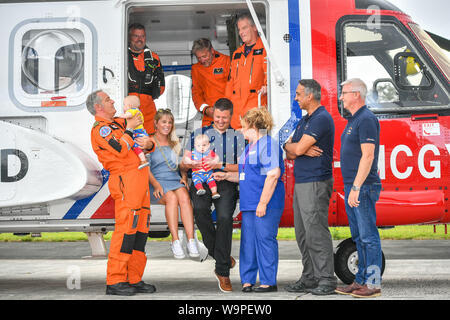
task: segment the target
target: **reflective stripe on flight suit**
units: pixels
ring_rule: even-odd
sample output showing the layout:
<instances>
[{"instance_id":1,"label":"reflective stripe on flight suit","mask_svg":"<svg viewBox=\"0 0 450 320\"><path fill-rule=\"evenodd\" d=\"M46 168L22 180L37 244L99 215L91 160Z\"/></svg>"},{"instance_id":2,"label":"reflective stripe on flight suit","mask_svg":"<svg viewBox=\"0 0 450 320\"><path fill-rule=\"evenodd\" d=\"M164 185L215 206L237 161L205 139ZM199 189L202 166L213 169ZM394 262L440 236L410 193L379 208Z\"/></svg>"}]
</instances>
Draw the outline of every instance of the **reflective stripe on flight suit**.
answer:
<instances>
[{"instance_id":1,"label":"reflective stripe on flight suit","mask_svg":"<svg viewBox=\"0 0 450 320\"><path fill-rule=\"evenodd\" d=\"M203 114L202 126L206 126L210 125L213 119L204 113L205 109L201 109L202 105L206 104L207 105L213 107L216 101L221 98L225 97L225 89L230 67L230 57L222 54L214 50L213 53L214 57L212 63L209 67L205 67L199 63L193 64L191 73L192 81L192 97L194 104L198 111L202 112Z\"/></svg>"},{"instance_id":2,"label":"reflective stripe on flight suit","mask_svg":"<svg viewBox=\"0 0 450 320\"><path fill-rule=\"evenodd\" d=\"M241 128L240 118L249 110L258 106L258 92L263 86L267 86L267 68L266 53L262 41L259 37L250 53L245 57L244 52L245 48L245 44L238 48L232 55L231 66L230 72L226 88L226 97L233 102L233 114L231 122L231 126L235 129ZM267 106L267 94L261 97L261 106Z\"/></svg>"},{"instance_id":3,"label":"reflective stripe on flight suit","mask_svg":"<svg viewBox=\"0 0 450 320\"><path fill-rule=\"evenodd\" d=\"M149 230L150 216L150 207L148 177L148 170L138 170L140 160L132 150L133 140L129 134L125 133L126 120L117 118L113 122L97 117L91 132L91 140L93 148L104 168L110 172L108 186L112 197L115 201L115 229L112 236L107 265L107 285L112 285L121 282L137 283L141 280L147 260L145 253L145 247Z\"/></svg>"}]
</instances>

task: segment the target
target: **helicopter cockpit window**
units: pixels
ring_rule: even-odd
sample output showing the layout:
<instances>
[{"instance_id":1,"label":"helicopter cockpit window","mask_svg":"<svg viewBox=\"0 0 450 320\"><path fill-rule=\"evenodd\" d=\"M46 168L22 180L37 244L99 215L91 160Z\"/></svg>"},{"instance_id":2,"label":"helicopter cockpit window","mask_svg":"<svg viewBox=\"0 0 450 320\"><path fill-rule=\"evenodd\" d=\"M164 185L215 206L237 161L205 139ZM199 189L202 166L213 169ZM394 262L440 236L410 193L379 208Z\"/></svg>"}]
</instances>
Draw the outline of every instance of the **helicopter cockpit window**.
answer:
<instances>
[{"instance_id":1,"label":"helicopter cockpit window","mask_svg":"<svg viewBox=\"0 0 450 320\"><path fill-rule=\"evenodd\" d=\"M340 81L352 78L361 78L366 84L368 88L367 104L372 111L379 114L410 114L416 112L423 112L447 109L450 103L449 98L426 61L407 37L394 23L380 23L376 28L363 22L348 22L343 25L342 32L342 68Z\"/></svg>"},{"instance_id":2,"label":"helicopter cockpit window","mask_svg":"<svg viewBox=\"0 0 450 320\"><path fill-rule=\"evenodd\" d=\"M443 72L447 80L450 81L450 59L436 43L432 39L427 33L416 24L410 23L409 25L415 34L436 62Z\"/></svg>"}]
</instances>

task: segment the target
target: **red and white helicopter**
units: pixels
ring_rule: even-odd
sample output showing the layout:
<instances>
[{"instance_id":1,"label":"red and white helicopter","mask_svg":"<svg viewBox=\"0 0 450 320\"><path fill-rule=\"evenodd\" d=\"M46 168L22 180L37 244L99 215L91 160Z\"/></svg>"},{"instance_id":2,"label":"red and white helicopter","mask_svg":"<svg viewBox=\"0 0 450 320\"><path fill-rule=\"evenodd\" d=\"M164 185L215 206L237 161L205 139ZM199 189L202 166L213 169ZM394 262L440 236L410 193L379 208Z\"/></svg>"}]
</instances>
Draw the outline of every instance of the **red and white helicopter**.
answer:
<instances>
[{"instance_id":1,"label":"red and white helicopter","mask_svg":"<svg viewBox=\"0 0 450 320\"><path fill-rule=\"evenodd\" d=\"M179 135L186 136L200 116L190 100L190 67L194 62L190 50L193 40L202 37L210 37L216 50L230 55L239 44L239 37L233 23L237 13L250 9L268 51L268 107L276 122L275 131L281 144L290 136L302 114L294 99L297 82L302 78L314 78L323 86L322 103L332 115L336 128L334 160L334 191L330 203L329 226L347 226L342 177L340 171L340 136L346 124L339 99L341 82L349 78L360 77L369 85L368 107L378 116L381 126L381 143L378 170L384 186L377 207L379 227L414 224L450 223L450 63L440 46L449 49L448 40L426 32L405 13L385 0L257 0L186 1L174 0L99 1L7 1L0 4L0 38L3 45L0 49L0 127L0 232L33 233L56 231L81 231L89 233L94 255L105 251L102 233L114 229L114 204L107 187L108 174L99 164L90 144L90 130L94 120L84 106L87 95L98 88L107 91L115 101L121 101L127 93L127 27L132 21L146 25L148 46L161 56L166 78L166 92L157 102L157 106L171 108L175 116ZM340 243L336 253L336 274L345 282L351 281L355 271L356 250L350 238ZM293 226L292 197L294 182L292 161L286 161L285 185L287 193L281 227ZM167 227L162 206L152 205L151 236L167 234Z\"/></svg>"}]
</instances>

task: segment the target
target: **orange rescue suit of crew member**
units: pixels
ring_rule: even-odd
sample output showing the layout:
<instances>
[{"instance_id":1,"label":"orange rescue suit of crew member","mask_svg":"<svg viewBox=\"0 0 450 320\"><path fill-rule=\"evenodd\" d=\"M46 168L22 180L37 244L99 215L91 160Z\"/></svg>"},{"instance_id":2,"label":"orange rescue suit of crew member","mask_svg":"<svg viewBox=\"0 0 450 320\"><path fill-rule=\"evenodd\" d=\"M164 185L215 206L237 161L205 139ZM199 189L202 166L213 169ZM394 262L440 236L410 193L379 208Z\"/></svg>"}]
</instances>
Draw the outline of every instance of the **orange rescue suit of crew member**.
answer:
<instances>
[{"instance_id":1,"label":"orange rescue suit of crew member","mask_svg":"<svg viewBox=\"0 0 450 320\"><path fill-rule=\"evenodd\" d=\"M134 63L134 67L140 72L148 71L149 65L146 70L145 60L147 59L146 55L150 54L154 63L152 67L155 71L155 77L158 77L153 81L159 81L160 85L159 88L159 92L151 94L152 89L151 87L156 83L154 82L148 85L144 83L137 84L136 82L139 82L139 79L132 79L130 78L133 73L131 69L133 66L129 65L129 77L128 81L129 83L128 90L130 95L137 95L140 99L140 109L144 117L144 128L149 134L154 132L154 118L156 114L156 106L154 100L164 93L165 87L164 76L159 56L155 52L151 52L147 47L143 52L138 55L134 54L129 50L130 59L132 59Z\"/></svg>"},{"instance_id":2,"label":"orange rescue suit of crew member","mask_svg":"<svg viewBox=\"0 0 450 320\"><path fill-rule=\"evenodd\" d=\"M263 86L267 86L267 68L266 53L261 39L259 36L257 41L246 57L244 53L245 43L233 53L231 64L231 68L226 88L226 97L232 101L233 105L233 114L231 122L231 126L235 129L241 128L240 118L244 116L247 111L258 106L258 92ZM267 95L261 95L261 106L267 106Z\"/></svg>"},{"instance_id":3,"label":"orange rescue suit of crew member","mask_svg":"<svg viewBox=\"0 0 450 320\"><path fill-rule=\"evenodd\" d=\"M134 142L131 135L126 130L126 119L114 118L113 123L100 117L95 117L96 121L91 131L91 141L93 149L104 168L110 172L108 184L111 196L115 201L115 228L111 240L107 266L107 285L112 285L122 282L137 283L141 281L147 259L145 253L145 249L150 223L150 207L148 177L148 170L139 170L140 159L132 150Z\"/></svg>"},{"instance_id":4,"label":"orange rescue suit of crew member","mask_svg":"<svg viewBox=\"0 0 450 320\"><path fill-rule=\"evenodd\" d=\"M213 119L205 114L206 109L205 105L212 107L218 99L225 97L225 90L230 67L230 57L213 50L213 59L211 64L208 68L198 62L192 66L191 77L192 75L192 96L194 104L198 111L203 114L202 126L209 126Z\"/></svg>"}]
</instances>

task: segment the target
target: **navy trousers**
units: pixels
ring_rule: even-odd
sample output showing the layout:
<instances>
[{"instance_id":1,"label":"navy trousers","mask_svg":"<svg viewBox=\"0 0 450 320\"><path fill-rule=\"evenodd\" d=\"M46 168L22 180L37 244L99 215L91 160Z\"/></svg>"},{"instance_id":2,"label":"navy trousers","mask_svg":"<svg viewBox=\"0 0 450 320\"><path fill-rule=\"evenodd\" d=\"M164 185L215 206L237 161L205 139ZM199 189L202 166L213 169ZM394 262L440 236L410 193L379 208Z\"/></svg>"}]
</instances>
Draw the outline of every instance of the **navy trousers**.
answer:
<instances>
[{"instance_id":1,"label":"navy trousers","mask_svg":"<svg viewBox=\"0 0 450 320\"><path fill-rule=\"evenodd\" d=\"M231 254L233 225L233 216L236 206L238 196L237 185L238 184L224 180L225 181L217 181L217 189L221 196L219 199L212 200L212 194L206 183L202 183L207 193L201 196L195 194L197 190L192 183L190 189L190 195L192 200L194 216L196 224L202 235L203 241L208 250L209 255L216 259L215 270L219 276L228 277L231 264L230 256ZM213 203L216 210L216 223L214 223L211 214L211 207Z\"/></svg>"},{"instance_id":2,"label":"navy trousers","mask_svg":"<svg viewBox=\"0 0 450 320\"><path fill-rule=\"evenodd\" d=\"M248 211L242 212L241 240L240 245L240 257L239 261L241 282L242 284L246 283L255 284L258 272L261 285L277 285L277 280L278 260L279 260L277 239L278 229L283 209L267 209L266 215L262 217L257 217L255 211Z\"/></svg>"}]
</instances>

